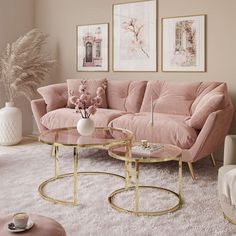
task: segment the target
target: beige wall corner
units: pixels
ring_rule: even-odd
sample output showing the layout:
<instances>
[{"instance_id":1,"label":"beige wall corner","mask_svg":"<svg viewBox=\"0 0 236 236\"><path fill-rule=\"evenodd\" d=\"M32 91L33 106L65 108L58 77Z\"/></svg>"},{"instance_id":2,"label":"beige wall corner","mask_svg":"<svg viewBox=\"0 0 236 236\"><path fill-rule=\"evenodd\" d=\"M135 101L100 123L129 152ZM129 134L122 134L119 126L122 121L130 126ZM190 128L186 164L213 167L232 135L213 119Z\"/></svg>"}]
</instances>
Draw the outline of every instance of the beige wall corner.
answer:
<instances>
[{"instance_id":1,"label":"beige wall corner","mask_svg":"<svg viewBox=\"0 0 236 236\"><path fill-rule=\"evenodd\" d=\"M23 35L34 27L34 0L0 0L0 53L1 55L7 44L7 43L11 43L17 40L19 37ZM31 133L32 128L32 124L31 113L32 115L30 104L24 97L19 97L16 102L16 105L22 110L23 116L23 135ZM0 89L0 107L3 107L6 101L5 97L4 92L1 84Z\"/></svg>"}]
</instances>

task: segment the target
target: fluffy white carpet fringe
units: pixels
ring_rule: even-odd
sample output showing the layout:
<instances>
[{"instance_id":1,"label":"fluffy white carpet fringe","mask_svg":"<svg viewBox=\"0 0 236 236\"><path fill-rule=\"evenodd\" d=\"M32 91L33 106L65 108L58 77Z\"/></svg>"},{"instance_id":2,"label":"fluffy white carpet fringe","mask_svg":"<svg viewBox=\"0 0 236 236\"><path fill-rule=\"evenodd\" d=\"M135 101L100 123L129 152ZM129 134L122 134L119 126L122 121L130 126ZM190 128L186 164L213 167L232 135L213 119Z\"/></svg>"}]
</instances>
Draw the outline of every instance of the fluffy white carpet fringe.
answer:
<instances>
[{"instance_id":1,"label":"fluffy white carpet fringe","mask_svg":"<svg viewBox=\"0 0 236 236\"><path fill-rule=\"evenodd\" d=\"M204 235L209 236L220 235L236 235L236 227L224 220L217 198L217 168L212 166L210 158L197 162L194 166L196 172L199 177L197 181L193 183L185 163L183 170L183 208L173 213L155 217L138 217L127 214L119 213L110 207L106 197L117 188L123 187L124 183L118 178L107 176L79 176L79 196L80 206L72 207L51 204L40 197L37 190L40 183L46 179L53 176L53 159L49 157L50 146L25 140L22 144L14 147L0 147L0 214L10 214L20 211L36 213L51 217L61 223L69 236L83 236L92 235L115 236L145 236L158 235L162 236L183 235ZM177 191L177 178L178 170L176 161L168 163L141 165L141 174L140 179L142 184L152 184L170 188ZM123 174L123 163L108 157L105 151L89 150L83 150L80 155L79 166L80 171L92 170L97 171L105 171ZM72 180L68 178L63 181L51 183L47 188L47 192L52 196L69 199L72 192ZM141 192L143 209L161 209L169 203L160 198L159 192L149 192ZM64 147L61 151L60 166L60 172L72 172L72 150ZM133 197L130 193L119 195L115 201L127 207Z\"/></svg>"}]
</instances>

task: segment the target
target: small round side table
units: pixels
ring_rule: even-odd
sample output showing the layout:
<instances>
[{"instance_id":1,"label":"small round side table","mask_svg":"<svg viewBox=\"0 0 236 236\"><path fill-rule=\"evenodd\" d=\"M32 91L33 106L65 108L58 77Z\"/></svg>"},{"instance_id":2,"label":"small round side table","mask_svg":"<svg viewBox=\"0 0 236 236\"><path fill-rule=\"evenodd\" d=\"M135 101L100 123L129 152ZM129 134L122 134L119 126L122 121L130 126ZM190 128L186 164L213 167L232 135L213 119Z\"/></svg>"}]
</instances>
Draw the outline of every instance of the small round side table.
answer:
<instances>
[{"instance_id":1,"label":"small round side table","mask_svg":"<svg viewBox=\"0 0 236 236\"><path fill-rule=\"evenodd\" d=\"M49 236L66 236L66 233L64 229L59 223L52 219L44 216L33 214L29 214L30 218L34 223L34 226L30 229L26 231L19 233L22 236ZM0 236L12 236L13 234L6 229L5 226L7 223L12 222L12 215L9 215L5 216L0 216Z\"/></svg>"},{"instance_id":2,"label":"small round side table","mask_svg":"<svg viewBox=\"0 0 236 236\"><path fill-rule=\"evenodd\" d=\"M120 212L128 213L133 214L139 216L156 216L165 214L176 211L182 207L182 151L179 147L169 144L150 144L152 147L156 146L157 150L155 152L147 154L149 148L144 146L137 142L129 152L128 155L124 155L122 149L118 149L115 147L109 148L109 155L114 158L125 162L125 171L126 183L124 188L118 189L111 193L108 198L109 203L111 207ZM139 177L140 173L139 166L140 168L140 163L155 163L166 162L169 161L178 161L178 189L179 187L178 193L166 188L157 186L144 185L140 185ZM140 189L149 189L163 191L176 198L177 198L177 203L173 206L163 210L155 211L144 211L140 209ZM124 192L128 192L129 191L134 191L134 209L132 210L125 208L123 208L114 202L114 198L118 195ZM132 163L136 164L133 171ZM134 179L134 181L131 180Z\"/></svg>"}]
</instances>

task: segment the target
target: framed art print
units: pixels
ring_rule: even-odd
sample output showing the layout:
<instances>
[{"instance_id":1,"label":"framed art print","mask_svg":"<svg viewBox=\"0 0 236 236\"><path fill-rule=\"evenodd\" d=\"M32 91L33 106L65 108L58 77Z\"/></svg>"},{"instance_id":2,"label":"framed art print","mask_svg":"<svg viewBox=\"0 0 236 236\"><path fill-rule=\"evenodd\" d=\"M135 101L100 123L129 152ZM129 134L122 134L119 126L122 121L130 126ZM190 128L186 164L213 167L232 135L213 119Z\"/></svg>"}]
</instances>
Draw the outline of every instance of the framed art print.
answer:
<instances>
[{"instance_id":1,"label":"framed art print","mask_svg":"<svg viewBox=\"0 0 236 236\"><path fill-rule=\"evenodd\" d=\"M169 18L163 18L162 21L162 71L182 71L186 72L190 71L199 72L206 72L205 57L205 21L206 15L200 15L198 16L192 16Z\"/></svg>"},{"instance_id":2,"label":"framed art print","mask_svg":"<svg viewBox=\"0 0 236 236\"><path fill-rule=\"evenodd\" d=\"M150 1L142 1L130 3L117 4L113 5L113 71L156 71L157 64L156 57L157 54L156 49L156 5L156 0Z\"/></svg>"},{"instance_id":3,"label":"framed art print","mask_svg":"<svg viewBox=\"0 0 236 236\"><path fill-rule=\"evenodd\" d=\"M108 71L108 24L106 23L104 24L99 24L87 25L77 26L77 71Z\"/></svg>"}]
</instances>

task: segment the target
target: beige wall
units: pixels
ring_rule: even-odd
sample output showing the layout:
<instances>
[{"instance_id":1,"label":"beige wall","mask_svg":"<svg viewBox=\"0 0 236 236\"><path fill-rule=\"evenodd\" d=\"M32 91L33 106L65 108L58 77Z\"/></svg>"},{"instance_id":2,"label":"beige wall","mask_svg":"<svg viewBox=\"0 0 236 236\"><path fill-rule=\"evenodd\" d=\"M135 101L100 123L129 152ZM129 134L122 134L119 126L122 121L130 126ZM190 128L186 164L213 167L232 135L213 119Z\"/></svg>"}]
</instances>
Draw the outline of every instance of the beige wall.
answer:
<instances>
[{"instance_id":1,"label":"beige wall","mask_svg":"<svg viewBox=\"0 0 236 236\"><path fill-rule=\"evenodd\" d=\"M0 0L0 54L2 54L7 44L7 43L11 43L15 41L19 37L23 35L31 29L33 28L34 22L34 0ZM21 108L23 115L23 134L27 134L31 133L32 127L32 118L30 104L24 97L21 97L15 102L17 106ZM6 101L3 89L1 83L0 88L0 107L3 107Z\"/></svg>"},{"instance_id":2,"label":"beige wall","mask_svg":"<svg viewBox=\"0 0 236 236\"><path fill-rule=\"evenodd\" d=\"M112 72L112 47L111 43L112 35L112 3L131 2L123 0L117 1L113 0L40 0L36 1L36 7L35 22L36 26L51 35L49 48L53 54L57 57L58 63L51 80L47 83L64 81L68 78L101 78L105 77L109 78L140 79L163 79L179 81L185 81L196 80L209 81L213 80L218 81L226 81L235 107L236 107L236 33L235 27L236 17L235 11L236 5L236 0L226 0L228 1L219 0L159 0L158 15L159 15L158 26L158 45L158 72L138 73ZM207 14L207 73L165 73L160 71L161 65L161 55L160 51L161 45L161 18L166 17L190 15L195 15L198 14ZM96 23L110 22L110 72L76 72L76 25ZM234 117L231 133L236 133L236 118Z\"/></svg>"},{"instance_id":3,"label":"beige wall","mask_svg":"<svg viewBox=\"0 0 236 236\"><path fill-rule=\"evenodd\" d=\"M236 52L236 32L235 28L236 16L234 12L236 8L236 0L230 0L225 1L219 0L159 0L158 3L158 45L158 72L138 73L112 72L112 46L111 42L112 36L112 3L131 2L123 0L118 1L114 0L18 0L0 0L0 54L5 47L7 42L12 42L35 26L40 28L43 31L50 34L48 49L57 59L57 64L52 73L51 79L46 80L46 84L60 82L70 78L86 78L91 79L100 77L130 79L163 79L179 81L199 80L206 81L214 80L219 81L226 81L235 107L236 107L236 72L235 68L236 62L235 58ZM161 54L159 49L161 48L161 18L165 17L191 15L197 14L207 14L207 73L165 73L160 71L161 65ZM110 72L76 72L76 25L96 23L103 23L110 22ZM23 125L25 134L31 132L31 113L29 103L24 98L20 98L17 102L23 111L24 121ZM5 101L3 92L0 89L0 107L2 107ZM236 117L234 117L231 133L236 133Z\"/></svg>"},{"instance_id":4,"label":"beige wall","mask_svg":"<svg viewBox=\"0 0 236 236\"><path fill-rule=\"evenodd\" d=\"M46 83L62 82L69 78L88 78L86 79L101 78L142 79L162 79L180 81L200 81L226 81L228 85L230 94L232 98L234 106L236 107L236 61L235 57L236 53L236 32L235 28L236 16L235 12L236 6L236 0L158 0L158 9L158 72L138 73L112 72L112 3L132 2L130 0L43 0L36 0L35 13L35 25L51 35L49 49L55 56L58 61L57 65L52 75L51 80ZM207 73L164 73L160 71L161 65L161 53L159 49L161 48L161 17L168 17L190 15L196 15L200 14L207 14ZM110 23L110 72L76 72L76 25L99 23L104 23L106 22ZM230 132L236 134L236 117L235 115ZM222 159L222 151L217 153L217 159Z\"/></svg>"}]
</instances>

